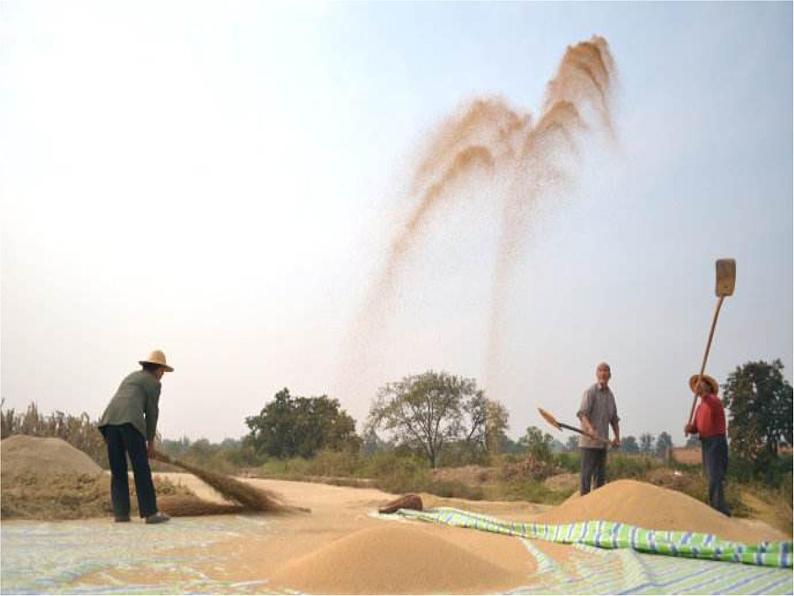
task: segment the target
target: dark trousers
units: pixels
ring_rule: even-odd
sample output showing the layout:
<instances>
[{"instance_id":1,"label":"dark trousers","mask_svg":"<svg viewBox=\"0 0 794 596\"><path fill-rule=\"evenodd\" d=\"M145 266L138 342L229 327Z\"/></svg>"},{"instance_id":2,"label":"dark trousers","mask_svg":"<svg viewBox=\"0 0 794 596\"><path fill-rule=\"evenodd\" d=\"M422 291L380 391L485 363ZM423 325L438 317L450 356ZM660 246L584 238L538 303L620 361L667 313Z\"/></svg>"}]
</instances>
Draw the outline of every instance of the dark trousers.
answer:
<instances>
[{"instance_id":1,"label":"dark trousers","mask_svg":"<svg viewBox=\"0 0 794 596\"><path fill-rule=\"evenodd\" d=\"M127 453L132 465L138 502L140 517L147 517L157 512L156 496L147 454L145 437L131 424L104 426L100 429L105 439L108 450L108 456L111 473L111 494L114 513L116 517L127 517L130 513L130 503L127 467Z\"/></svg>"},{"instance_id":2,"label":"dark trousers","mask_svg":"<svg viewBox=\"0 0 794 596\"><path fill-rule=\"evenodd\" d=\"M728 465L728 447L725 435L701 438L701 444L703 463L708 478L709 490L709 500L711 507L727 515L731 514L726 502L723 485Z\"/></svg>"},{"instance_id":3,"label":"dark trousers","mask_svg":"<svg viewBox=\"0 0 794 596\"><path fill-rule=\"evenodd\" d=\"M581 468L580 491L582 495L588 494L592 488L596 489L604 485L607 454L607 450L600 448L581 448Z\"/></svg>"}]
</instances>

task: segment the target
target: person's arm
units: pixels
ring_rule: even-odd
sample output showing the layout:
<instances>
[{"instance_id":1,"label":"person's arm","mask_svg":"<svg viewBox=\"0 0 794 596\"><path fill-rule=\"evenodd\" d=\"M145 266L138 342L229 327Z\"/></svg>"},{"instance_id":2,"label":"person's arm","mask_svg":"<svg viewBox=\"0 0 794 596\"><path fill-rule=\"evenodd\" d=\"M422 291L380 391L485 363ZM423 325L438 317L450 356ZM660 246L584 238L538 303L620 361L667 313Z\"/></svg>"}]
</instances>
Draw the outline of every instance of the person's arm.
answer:
<instances>
[{"instance_id":1,"label":"person's arm","mask_svg":"<svg viewBox=\"0 0 794 596\"><path fill-rule=\"evenodd\" d=\"M691 422L685 425L684 430L685 435L692 435L700 433L697 427L697 418L698 414L701 404L698 405L694 412L693 418Z\"/></svg>"},{"instance_id":2,"label":"person's arm","mask_svg":"<svg viewBox=\"0 0 794 596\"><path fill-rule=\"evenodd\" d=\"M577 416L580 420L582 430L592 435L596 435L597 434L589 418L592 411L593 403L593 399L589 390L586 390L583 395Z\"/></svg>"},{"instance_id":3,"label":"person's arm","mask_svg":"<svg viewBox=\"0 0 794 596\"><path fill-rule=\"evenodd\" d=\"M146 433L147 445L147 453L150 458L154 455L156 430L159 414L159 406L160 384L150 386L147 392L147 396L145 408Z\"/></svg>"},{"instance_id":4,"label":"person's arm","mask_svg":"<svg viewBox=\"0 0 794 596\"><path fill-rule=\"evenodd\" d=\"M613 428L614 438L612 442L612 446L616 448L620 447L621 442L620 437L619 420L616 416L616 419L611 422L612 430Z\"/></svg>"},{"instance_id":5,"label":"person's arm","mask_svg":"<svg viewBox=\"0 0 794 596\"><path fill-rule=\"evenodd\" d=\"M619 424L620 418L617 413L616 405L614 405L614 396L613 399L613 414L610 420L610 423L614 434L614 438L611 445L615 448L619 448L621 443L620 438L620 431Z\"/></svg>"}]
</instances>

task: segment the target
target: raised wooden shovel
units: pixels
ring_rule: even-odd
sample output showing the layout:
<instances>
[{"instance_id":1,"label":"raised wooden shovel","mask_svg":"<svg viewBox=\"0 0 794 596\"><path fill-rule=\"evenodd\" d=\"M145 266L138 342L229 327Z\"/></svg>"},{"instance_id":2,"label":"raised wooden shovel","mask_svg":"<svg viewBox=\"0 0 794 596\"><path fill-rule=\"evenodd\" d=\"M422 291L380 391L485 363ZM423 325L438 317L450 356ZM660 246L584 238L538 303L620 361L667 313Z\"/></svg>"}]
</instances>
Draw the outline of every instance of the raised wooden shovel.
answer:
<instances>
[{"instance_id":1,"label":"raised wooden shovel","mask_svg":"<svg viewBox=\"0 0 794 596\"><path fill-rule=\"evenodd\" d=\"M736 264L735 259L729 258L716 260L716 287L715 292L718 299L713 316L706 347L697 381L695 386L692 405L688 419L687 425L692 424L692 419L697 401L697 389L704 373L718 317L724 298L733 294L735 286L736 274Z\"/></svg>"},{"instance_id":2,"label":"raised wooden shovel","mask_svg":"<svg viewBox=\"0 0 794 596\"><path fill-rule=\"evenodd\" d=\"M606 439L597 435L592 434L574 426L558 422L554 416L550 413L539 407L538 410L541 415L547 422L558 430L567 429L586 436L594 440L601 441L608 445L610 442Z\"/></svg>"}]
</instances>

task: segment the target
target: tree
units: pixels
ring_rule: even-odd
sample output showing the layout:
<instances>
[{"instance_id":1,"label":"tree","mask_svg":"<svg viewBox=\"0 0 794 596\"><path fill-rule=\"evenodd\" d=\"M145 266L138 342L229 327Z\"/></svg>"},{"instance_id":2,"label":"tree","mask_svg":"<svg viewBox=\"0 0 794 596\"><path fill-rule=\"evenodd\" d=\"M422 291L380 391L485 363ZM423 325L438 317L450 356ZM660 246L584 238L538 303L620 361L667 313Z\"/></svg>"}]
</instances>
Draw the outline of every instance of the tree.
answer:
<instances>
[{"instance_id":1,"label":"tree","mask_svg":"<svg viewBox=\"0 0 794 596\"><path fill-rule=\"evenodd\" d=\"M728 376L723 393L723 404L730 410L729 425L729 432L732 450L742 457L754 462L760 471L768 463L777 458L779 446L792 444L792 386L783 378L782 371L784 366L778 358L770 364L764 361L749 362L737 368Z\"/></svg>"},{"instance_id":2,"label":"tree","mask_svg":"<svg viewBox=\"0 0 794 596\"><path fill-rule=\"evenodd\" d=\"M650 455L653 453L654 441L654 437L649 433L643 433L640 437L640 452L645 455Z\"/></svg>"},{"instance_id":3,"label":"tree","mask_svg":"<svg viewBox=\"0 0 794 596\"><path fill-rule=\"evenodd\" d=\"M502 452L506 450L508 438L506 432L509 427L509 414L505 406L496 400L490 400L486 399L485 408L484 436L485 447L488 453L494 455Z\"/></svg>"},{"instance_id":4,"label":"tree","mask_svg":"<svg viewBox=\"0 0 794 596\"><path fill-rule=\"evenodd\" d=\"M578 450L579 446L579 440L577 436L573 435L569 436L565 444L566 451L570 452L574 452Z\"/></svg>"},{"instance_id":5,"label":"tree","mask_svg":"<svg viewBox=\"0 0 794 596\"><path fill-rule=\"evenodd\" d=\"M492 435L503 433L507 423L506 411L500 403L498 407L484 397L484 392L477 389L475 380L455 376L444 372L429 371L422 374L403 378L400 382L390 383L381 388L370 410L366 426L367 432L381 430L390 434L395 442L422 452L428 460L431 467L435 467L443 449L451 443L463 441L472 449L486 450L489 428ZM503 420L497 417L504 413Z\"/></svg>"},{"instance_id":6,"label":"tree","mask_svg":"<svg viewBox=\"0 0 794 596\"><path fill-rule=\"evenodd\" d=\"M698 437L694 435L689 435L687 439L685 446L687 448L695 448L695 447L699 448L700 446L700 441Z\"/></svg>"},{"instance_id":7,"label":"tree","mask_svg":"<svg viewBox=\"0 0 794 596\"><path fill-rule=\"evenodd\" d=\"M292 397L287 387L276 394L273 401L265 405L259 415L246 417L245 421L251 431L245 440L247 444L253 445L257 453L264 453L276 457L311 457L320 449L343 450L358 450L361 441L355 432L355 420L341 408L337 399L329 399L326 395L316 397Z\"/></svg>"},{"instance_id":8,"label":"tree","mask_svg":"<svg viewBox=\"0 0 794 596\"><path fill-rule=\"evenodd\" d=\"M668 453L668 449L671 449L673 446L672 438L670 434L664 431L663 431L656 440L656 444L655 448L656 456L662 458L666 458Z\"/></svg>"},{"instance_id":9,"label":"tree","mask_svg":"<svg viewBox=\"0 0 794 596\"><path fill-rule=\"evenodd\" d=\"M621 441L621 451L625 453L632 454L636 454L640 453L640 448L635 437L630 435L629 436L623 437Z\"/></svg>"},{"instance_id":10,"label":"tree","mask_svg":"<svg viewBox=\"0 0 794 596\"><path fill-rule=\"evenodd\" d=\"M526 434L518 442L525 447L531 457L539 461L547 461L551 459L552 451L552 446L554 439L550 434L544 433L538 428L534 426L527 427Z\"/></svg>"}]
</instances>

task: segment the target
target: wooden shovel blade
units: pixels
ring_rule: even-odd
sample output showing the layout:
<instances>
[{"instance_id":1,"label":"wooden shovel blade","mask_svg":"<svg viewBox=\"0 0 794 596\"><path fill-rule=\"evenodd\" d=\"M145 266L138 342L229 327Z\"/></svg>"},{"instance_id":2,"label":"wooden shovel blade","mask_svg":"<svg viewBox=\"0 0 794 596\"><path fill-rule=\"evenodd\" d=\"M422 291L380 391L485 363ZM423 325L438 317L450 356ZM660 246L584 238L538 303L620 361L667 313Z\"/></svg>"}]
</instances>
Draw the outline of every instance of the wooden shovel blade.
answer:
<instances>
[{"instance_id":1,"label":"wooden shovel blade","mask_svg":"<svg viewBox=\"0 0 794 596\"><path fill-rule=\"evenodd\" d=\"M538 409L541 415L547 422L558 430L561 430L560 424L559 424L554 416L541 408Z\"/></svg>"},{"instance_id":2,"label":"wooden shovel blade","mask_svg":"<svg viewBox=\"0 0 794 596\"><path fill-rule=\"evenodd\" d=\"M736 263L735 259L729 258L724 259L718 259L716 262L716 295L720 297L730 296L734 293L736 274Z\"/></svg>"}]
</instances>

